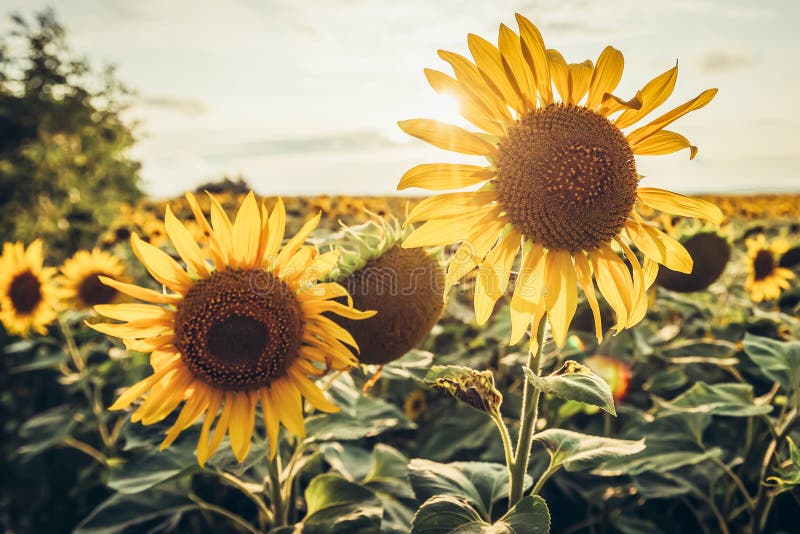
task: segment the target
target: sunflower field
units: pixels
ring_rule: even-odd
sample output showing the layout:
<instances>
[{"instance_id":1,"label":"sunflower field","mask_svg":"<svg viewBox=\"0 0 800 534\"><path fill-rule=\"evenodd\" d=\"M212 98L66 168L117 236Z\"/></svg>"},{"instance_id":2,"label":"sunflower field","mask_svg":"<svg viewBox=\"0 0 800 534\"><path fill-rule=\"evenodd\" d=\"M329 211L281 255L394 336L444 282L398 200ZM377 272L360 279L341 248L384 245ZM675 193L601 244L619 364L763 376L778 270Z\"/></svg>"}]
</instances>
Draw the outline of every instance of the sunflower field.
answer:
<instances>
[{"instance_id":1,"label":"sunflower field","mask_svg":"<svg viewBox=\"0 0 800 534\"><path fill-rule=\"evenodd\" d=\"M457 96L474 131L428 119L400 120L400 129L441 149L485 158L485 165L411 162L396 186L410 196L376 197L343 196L283 197L256 194L245 182L226 179L166 200L149 198L138 190L138 165L124 158L133 134L117 118L122 108L99 96L123 95L113 83L94 94L73 86L66 101L45 88L68 79L43 77L53 68L51 47L41 46L28 69L11 69L1 78L4 112L45 100L46 112L0 114L0 120L17 120L17 139L0 146L0 183L17 196L7 199L0 270L0 417L2 421L0 523L5 532L131 533L135 532L350 533L569 533L798 532L800 498L800 195L688 196L646 186L636 170L637 157L687 150L693 158L698 148L666 125L713 102L713 88L684 103L665 105L677 81L677 67L653 77L630 99L613 95L622 73L622 52L607 46L594 62L567 63L526 16L517 15L517 30L503 25L495 42L469 34L471 57L440 51L453 74L425 70L433 90ZM67 104L75 121L87 120L106 135L85 126L72 136L42 117L61 116ZM59 26L45 16L29 35L59 41ZM35 168L31 194L15 187ZM38 84L5 83L18 74Z\"/></svg>"}]
</instances>

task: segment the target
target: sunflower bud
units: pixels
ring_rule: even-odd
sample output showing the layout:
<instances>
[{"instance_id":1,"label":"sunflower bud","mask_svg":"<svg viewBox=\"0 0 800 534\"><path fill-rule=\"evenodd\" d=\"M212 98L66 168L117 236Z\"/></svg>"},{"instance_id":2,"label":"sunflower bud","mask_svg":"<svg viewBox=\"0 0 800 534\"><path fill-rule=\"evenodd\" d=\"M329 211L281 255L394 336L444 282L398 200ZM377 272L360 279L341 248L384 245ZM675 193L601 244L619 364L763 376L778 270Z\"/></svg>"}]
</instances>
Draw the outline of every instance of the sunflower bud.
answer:
<instances>
[{"instance_id":1,"label":"sunflower bud","mask_svg":"<svg viewBox=\"0 0 800 534\"><path fill-rule=\"evenodd\" d=\"M423 381L423 382L434 389L444 392L480 411L498 414L503 400L502 394L495 387L494 378L491 371L478 371L467 367L455 366L433 366Z\"/></svg>"}]
</instances>

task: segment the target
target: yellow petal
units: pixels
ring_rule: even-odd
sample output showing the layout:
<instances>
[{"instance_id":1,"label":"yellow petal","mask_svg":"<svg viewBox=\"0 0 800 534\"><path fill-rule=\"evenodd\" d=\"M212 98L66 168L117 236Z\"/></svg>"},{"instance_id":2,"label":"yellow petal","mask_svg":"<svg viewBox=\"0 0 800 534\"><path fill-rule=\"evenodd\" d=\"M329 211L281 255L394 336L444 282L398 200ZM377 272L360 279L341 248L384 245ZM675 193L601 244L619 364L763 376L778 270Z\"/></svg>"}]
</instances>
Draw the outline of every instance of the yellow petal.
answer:
<instances>
[{"instance_id":1,"label":"yellow petal","mask_svg":"<svg viewBox=\"0 0 800 534\"><path fill-rule=\"evenodd\" d=\"M485 324L492 312L497 301L506 291L509 281L514 260L520 247L520 234L512 231L502 238L494 248L489 252L481 266L478 273L474 299L476 322L480 325Z\"/></svg>"},{"instance_id":2,"label":"yellow petal","mask_svg":"<svg viewBox=\"0 0 800 534\"><path fill-rule=\"evenodd\" d=\"M188 268L196 273L199 277L206 277L210 274L200 249L193 236L177 218L167 204L165 216L165 227L167 234L174 246L176 251L186 264Z\"/></svg>"},{"instance_id":3,"label":"yellow petal","mask_svg":"<svg viewBox=\"0 0 800 534\"><path fill-rule=\"evenodd\" d=\"M124 321L147 320L160 320L172 318L174 316L174 312L160 306L131 303L126 303L122 304L110 304L96 305L92 308L99 314L112 319Z\"/></svg>"},{"instance_id":4,"label":"yellow petal","mask_svg":"<svg viewBox=\"0 0 800 534\"><path fill-rule=\"evenodd\" d=\"M285 230L286 216L285 207L281 197L279 197L270 216L268 224L269 236L264 255L265 259L268 260L275 257L283 240Z\"/></svg>"},{"instance_id":5,"label":"yellow petal","mask_svg":"<svg viewBox=\"0 0 800 534\"><path fill-rule=\"evenodd\" d=\"M203 232L207 237L212 258L214 264L217 269L222 269L227 263L227 257L218 240L201 209L195 196L191 193L186 193L185 197L193 213L197 223Z\"/></svg>"},{"instance_id":6,"label":"yellow petal","mask_svg":"<svg viewBox=\"0 0 800 534\"><path fill-rule=\"evenodd\" d=\"M710 202L703 200L689 197L661 189L653 188L638 188L637 193L639 200L650 207L669 214L703 219L707 220L713 224L719 225L724 219L722 212L717 206Z\"/></svg>"},{"instance_id":7,"label":"yellow petal","mask_svg":"<svg viewBox=\"0 0 800 534\"><path fill-rule=\"evenodd\" d=\"M172 332L173 325L172 321L155 321L149 320L135 321L117 324L107 323L102 323L86 324L93 329L112 337L125 338L145 338L157 336Z\"/></svg>"},{"instance_id":8,"label":"yellow petal","mask_svg":"<svg viewBox=\"0 0 800 534\"><path fill-rule=\"evenodd\" d=\"M301 438L305 438L305 432L303 415L302 400L300 393L289 379L283 377L273 381L271 385L271 395L281 421L290 432Z\"/></svg>"},{"instance_id":9,"label":"yellow petal","mask_svg":"<svg viewBox=\"0 0 800 534\"><path fill-rule=\"evenodd\" d=\"M495 172L490 169L473 165L439 163L437 164L423 164L415 166L404 174L397 188L399 190L415 187L435 191L458 189L478 184L495 177Z\"/></svg>"},{"instance_id":10,"label":"yellow petal","mask_svg":"<svg viewBox=\"0 0 800 534\"><path fill-rule=\"evenodd\" d=\"M500 126L502 131L504 131L503 125L512 123L512 118L507 108L498 98L485 82L476 66L467 59L459 54L439 49L438 55L452 66L456 79L470 92L485 111L488 118Z\"/></svg>"},{"instance_id":11,"label":"yellow petal","mask_svg":"<svg viewBox=\"0 0 800 534\"><path fill-rule=\"evenodd\" d=\"M309 284L313 284L323 277L329 274L338 263L340 255L340 251L336 250L327 252L317 256L305 270L300 279L300 286L306 288Z\"/></svg>"},{"instance_id":12,"label":"yellow petal","mask_svg":"<svg viewBox=\"0 0 800 534\"><path fill-rule=\"evenodd\" d=\"M321 212L319 212L301 227L301 228L287 243L278 255L275 261L274 270L279 272L284 268L286 264L297 252L306 240L311 232L316 228L319 223L321 216Z\"/></svg>"},{"instance_id":13,"label":"yellow petal","mask_svg":"<svg viewBox=\"0 0 800 534\"><path fill-rule=\"evenodd\" d=\"M330 299L340 297L348 297L348 305L352 305L352 298L343 286L334 282L329 282L325 283L317 284L303 290L297 295L298 299L302 302L309 300L326 299Z\"/></svg>"},{"instance_id":14,"label":"yellow petal","mask_svg":"<svg viewBox=\"0 0 800 534\"><path fill-rule=\"evenodd\" d=\"M705 91L693 99L689 101L661 116L644 126L632 132L628 135L628 140L632 145L644 140L649 136L665 127L687 113L701 108L708 104L714 97L717 93L718 89L710 89Z\"/></svg>"},{"instance_id":15,"label":"yellow petal","mask_svg":"<svg viewBox=\"0 0 800 534\"><path fill-rule=\"evenodd\" d=\"M429 221L418 227L402 243L403 248L415 248L425 246L441 246L461 241L465 233L465 228L470 228L477 220L490 213L495 213L499 215L499 209L493 205L473 210L467 213L444 220L435 220Z\"/></svg>"},{"instance_id":16,"label":"yellow petal","mask_svg":"<svg viewBox=\"0 0 800 534\"><path fill-rule=\"evenodd\" d=\"M524 57L519 36L512 30L501 23L498 38L499 50L501 54L501 59L506 77L525 107L526 111L534 109L536 105L536 89L535 80Z\"/></svg>"},{"instance_id":17,"label":"yellow petal","mask_svg":"<svg viewBox=\"0 0 800 534\"><path fill-rule=\"evenodd\" d=\"M624 65L624 61L622 53L618 50L608 45L600 55L596 64L589 87L589 92L586 104L586 108L594 109L601 105L603 97L606 93L612 93L616 88L622 76Z\"/></svg>"},{"instance_id":18,"label":"yellow petal","mask_svg":"<svg viewBox=\"0 0 800 534\"><path fill-rule=\"evenodd\" d=\"M436 92L454 97L459 107L459 113L472 124L484 131L499 137L505 136L506 132L505 128L493 118L491 113L469 90L464 87L455 79L439 71L425 68L424 72L429 83Z\"/></svg>"},{"instance_id":19,"label":"yellow petal","mask_svg":"<svg viewBox=\"0 0 800 534\"><path fill-rule=\"evenodd\" d=\"M602 98L598 113L606 117L608 117L620 111L633 110L641 109L642 104L641 99L641 92L638 92L633 98L627 101L609 93L605 93Z\"/></svg>"},{"instance_id":20,"label":"yellow petal","mask_svg":"<svg viewBox=\"0 0 800 534\"><path fill-rule=\"evenodd\" d=\"M568 66L570 93L569 102L576 106L579 103L588 90L594 68L591 61L587 60L579 64L571 64Z\"/></svg>"},{"instance_id":21,"label":"yellow petal","mask_svg":"<svg viewBox=\"0 0 800 534\"><path fill-rule=\"evenodd\" d=\"M482 262L488 252L497 242L501 232L506 223L504 219L490 221L477 221L473 231L461 244L453 255L451 256L446 277L445 293L460 279Z\"/></svg>"},{"instance_id":22,"label":"yellow petal","mask_svg":"<svg viewBox=\"0 0 800 534\"><path fill-rule=\"evenodd\" d=\"M205 414L200 436L198 441L197 452L198 462L202 467L214 451L210 449L209 437L210 429L216 419L224 394L223 390L213 389L210 390L208 407Z\"/></svg>"},{"instance_id":23,"label":"yellow petal","mask_svg":"<svg viewBox=\"0 0 800 534\"><path fill-rule=\"evenodd\" d=\"M159 249L143 241L134 233L131 237L131 245L134 253L139 259L154 278L161 283L169 288L182 294L185 294L192 287L193 283L191 279L178 263L167 254Z\"/></svg>"},{"instance_id":24,"label":"yellow petal","mask_svg":"<svg viewBox=\"0 0 800 534\"><path fill-rule=\"evenodd\" d=\"M481 207L497 199L495 191L479 191L477 192L461 192L436 195L432 197L422 200L411 212L407 217L404 225L423 220L450 218L454 216L463 215L465 211L477 207Z\"/></svg>"},{"instance_id":25,"label":"yellow petal","mask_svg":"<svg viewBox=\"0 0 800 534\"><path fill-rule=\"evenodd\" d=\"M600 310L595 290L590 266L585 254L579 251L574 258L577 278L587 298L588 303L592 312L595 324L595 333L598 343L602 341L603 333L602 323Z\"/></svg>"},{"instance_id":26,"label":"yellow petal","mask_svg":"<svg viewBox=\"0 0 800 534\"><path fill-rule=\"evenodd\" d=\"M432 119L412 119L398 122L399 127L409 134L440 148L465 154L486 156L494 154L496 150L494 146L475 134L457 126L446 124Z\"/></svg>"},{"instance_id":27,"label":"yellow petal","mask_svg":"<svg viewBox=\"0 0 800 534\"><path fill-rule=\"evenodd\" d=\"M176 304L182 300L181 295L169 295L158 292L131 284L120 282L101 275L97 277L104 284L115 289L120 292L137 299L153 303L166 304Z\"/></svg>"},{"instance_id":28,"label":"yellow petal","mask_svg":"<svg viewBox=\"0 0 800 534\"><path fill-rule=\"evenodd\" d=\"M569 73L567 64L562 55L557 50L549 49L546 51L551 79L564 103L570 103L570 98Z\"/></svg>"},{"instance_id":29,"label":"yellow petal","mask_svg":"<svg viewBox=\"0 0 800 534\"><path fill-rule=\"evenodd\" d=\"M546 50L542 36L536 27L525 17L518 13L515 15L519 26L522 52L533 75L538 93L545 105L552 103L551 76L545 50Z\"/></svg>"},{"instance_id":30,"label":"yellow petal","mask_svg":"<svg viewBox=\"0 0 800 534\"><path fill-rule=\"evenodd\" d=\"M207 192L208 197L210 198L211 214L211 223L215 234L226 257L231 261L232 259L232 242L233 230L231 222L220 203L214 196Z\"/></svg>"},{"instance_id":31,"label":"yellow petal","mask_svg":"<svg viewBox=\"0 0 800 534\"><path fill-rule=\"evenodd\" d=\"M259 208L253 192L249 191L237 213L232 231L232 254L235 266L243 268L257 268L261 262L262 258L258 257L261 233L261 217Z\"/></svg>"},{"instance_id":32,"label":"yellow petal","mask_svg":"<svg viewBox=\"0 0 800 534\"><path fill-rule=\"evenodd\" d=\"M619 333L624 328L628 321L629 312L631 305L631 299L632 285L627 268L611 249L606 246L590 253L589 258L591 262L597 286L604 298L615 312L617 321L613 328Z\"/></svg>"},{"instance_id":33,"label":"yellow petal","mask_svg":"<svg viewBox=\"0 0 800 534\"><path fill-rule=\"evenodd\" d=\"M127 351L149 352L172 345L175 337L174 334L167 334L151 338L138 340L128 339L124 339L123 342Z\"/></svg>"},{"instance_id":34,"label":"yellow petal","mask_svg":"<svg viewBox=\"0 0 800 534\"><path fill-rule=\"evenodd\" d=\"M617 238L616 241L623 251L631 266L633 282L633 287L631 301L631 310L626 325L627 329L637 324L644 318L647 308L647 299L644 275L643 271L637 257L626 243L621 239Z\"/></svg>"},{"instance_id":35,"label":"yellow petal","mask_svg":"<svg viewBox=\"0 0 800 534\"><path fill-rule=\"evenodd\" d=\"M628 110L624 112L616 119L615 124L618 128L624 128L633 124L648 114L661 104L672 94L677 77L678 67L676 66L655 78L643 87L640 92L641 108L637 110Z\"/></svg>"},{"instance_id":36,"label":"yellow petal","mask_svg":"<svg viewBox=\"0 0 800 534\"><path fill-rule=\"evenodd\" d=\"M498 96L504 102L520 114L524 113L525 108L521 100L506 76L499 50L490 42L474 34L468 34L468 45L480 73L486 83Z\"/></svg>"},{"instance_id":37,"label":"yellow petal","mask_svg":"<svg viewBox=\"0 0 800 534\"><path fill-rule=\"evenodd\" d=\"M259 391L261 400L264 422L270 447L270 460L274 459L277 453L278 446L279 424L279 419L276 406L272 399L271 393L267 388L263 388Z\"/></svg>"},{"instance_id":38,"label":"yellow petal","mask_svg":"<svg viewBox=\"0 0 800 534\"><path fill-rule=\"evenodd\" d=\"M255 407L257 399L255 391L244 392L244 391L233 392L233 404L229 429L229 436L231 447L238 462L244 461L251 446L255 417Z\"/></svg>"},{"instance_id":39,"label":"yellow petal","mask_svg":"<svg viewBox=\"0 0 800 534\"><path fill-rule=\"evenodd\" d=\"M302 308L306 316L320 314L326 312L331 312L343 317L355 320L367 319L374 316L377 312L373 310L365 311L361 311L338 302L321 300L323 301L310 301L302 303Z\"/></svg>"},{"instance_id":40,"label":"yellow petal","mask_svg":"<svg viewBox=\"0 0 800 534\"><path fill-rule=\"evenodd\" d=\"M698 148L690 143L687 138L677 133L666 130L660 130L635 143L631 143L631 148L634 154L639 155L661 155L673 153L682 149L686 148L690 149L690 159L694 158L698 152Z\"/></svg>"},{"instance_id":41,"label":"yellow petal","mask_svg":"<svg viewBox=\"0 0 800 534\"><path fill-rule=\"evenodd\" d=\"M511 331L509 344L514 345L521 340L531 323L531 319L534 314L542 314L545 309L543 302L544 260L543 248L537 244L533 244L523 260L510 306Z\"/></svg>"},{"instance_id":42,"label":"yellow petal","mask_svg":"<svg viewBox=\"0 0 800 534\"><path fill-rule=\"evenodd\" d=\"M298 370L292 367L288 371L292 379L294 384L303 396L314 408L327 413L335 413L340 411L339 407L327 399L318 387Z\"/></svg>"},{"instance_id":43,"label":"yellow petal","mask_svg":"<svg viewBox=\"0 0 800 534\"><path fill-rule=\"evenodd\" d=\"M550 250L545 257L545 268L544 277L545 281L544 294L545 304L550 322L555 343L560 347L564 345L569 327L577 307L577 283L575 269L569 251L560 250L556 251Z\"/></svg>"}]
</instances>

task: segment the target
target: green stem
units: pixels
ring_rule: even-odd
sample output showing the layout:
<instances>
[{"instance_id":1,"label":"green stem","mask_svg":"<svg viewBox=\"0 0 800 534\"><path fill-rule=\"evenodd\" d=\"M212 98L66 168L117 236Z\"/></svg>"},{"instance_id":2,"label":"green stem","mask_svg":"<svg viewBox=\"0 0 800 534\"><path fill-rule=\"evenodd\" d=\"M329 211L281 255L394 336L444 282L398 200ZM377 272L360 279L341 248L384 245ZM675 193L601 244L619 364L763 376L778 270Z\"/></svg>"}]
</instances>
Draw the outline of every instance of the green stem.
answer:
<instances>
[{"instance_id":1,"label":"green stem","mask_svg":"<svg viewBox=\"0 0 800 534\"><path fill-rule=\"evenodd\" d=\"M216 513L225 517L248 532L255 534L261 534L261 531L239 516L225 509L208 502L204 500L195 494L191 493L187 496L203 510L205 510Z\"/></svg>"},{"instance_id":2,"label":"green stem","mask_svg":"<svg viewBox=\"0 0 800 534\"><path fill-rule=\"evenodd\" d=\"M64 438L64 445L80 451L92 457L102 465L107 465L107 459L105 455L90 445L71 437Z\"/></svg>"},{"instance_id":3,"label":"green stem","mask_svg":"<svg viewBox=\"0 0 800 534\"><path fill-rule=\"evenodd\" d=\"M550 464L545 471L539 478L531 491L531 495L538 495L544 485L550 477L558 471L559 467L554 467Z\"/></svg>"},{"instance_id":4,"label":"green stem","mask_svg":"<svg viewBox=\"0 0 800 534\"><path fill-rule=\"evenodd\" d=\"M718 526L718 531L722 534L730 534L726 520L711 496L708 495L698 487L687 480L683 479L679 479L670 473L661 473L666 478L684 484L689 487L692 494L707 505L716 519Z\"/></svg>"},{"instance_id":5,"label":"green stem","mask_svg":"<svg viewBox=\"0 0 800 534\"><path fill-rule=\"evenodd\" d=\"M262 498L257 495L254 491L249 488L247 484L238 478L228 473L220 472L219 475L225 483L240 491L255 504L259 512L259 521L261 529L263 530L265 521L270 523L274 523L274 518L272 512L267 506ZM258 485L253 484L261 489Z\"/></svg>"},{"instance_id":6,"label":"green stem","mask_svg":"<svg viewBox=\"0 0 800 534\"><path fill-rule=\"evenodd\" d=\"M280 477L280 468L278 464L278 453L276 456L268 461L268 467L270 482L270 487L271 503L275 520L275 527L286 526L283 498Z\"/></svg>"},{"instance_id":7,"label":"green stem","mask_svg":"<svg viewBox=\"0 0 800 534\"><path fill-rule=\"evenodd\" d=\"M509 481L512 477L512 468L514 460L514 451L509 432L507 427L502 418L502 416L499 411L490 413L491 418L497 427L499 432L504 450L506 464L508 469Z\"/></svg>"},{"instance_id":8,"label":"green stem","mask_svg":"<svg viewBox=\"0 0 800 534\"><path fill-rule=\"evenodd\" d=\"M112 440L107 427L103 418L103 410L99 388L88 383L86 362L81 354L71 330L71 329L63 317L59 316L58 321L60 330L65 339L67 351L80 377L79 382L80 387L88 403L95 418L101 439L107 451L112 451L114 442Z\"/></svg>"},{"instance_id":9,"label":"green stem","mask_svg":"<svg viewBox=\"0 0 800 534\"><path fill-rule=\"evenodd\" d=\"M515 456L510 466L510 473L509 508L513 507L521 498L524 490L524 478L528 468L531 447L538 411L538 405L541 391L532 385L526 377L524 383L521 414L520 419L520 427ZM528 367L536 374L540 374L542 350L544 342L545 327L547 320L546 315L540 321L537 333L535 353L529 354Z\"/></svg>"},{"instance_id":10,"label":"green stem","mask_svg":"<svg viewBox=\"0 0 800 534\"><path fill-rule=\"evenodd\" d=\"M743 497L747 506L752 510L754 505L754 502L740 477L731 469L729 465L715 456L713 456L711 461L722 469L734 483L739 490Z\"/></svg>"},{"instance_id":11,"label":"green stem","mask_svg":"<svg viewBox=\"0 0 800 534\"><path fill-rule=\"evenodd\" d=\"M775 429L775 437L770 443L766 449L761 468L758 493L756 497L754 510L751 519L750 530L752 534L762 532L766 525L769 514L775 495L764 483L774 456L781 442L789 432L797 419L799 412L794 409L787 414L782 425Z\"/></svg>"}]
</instances>

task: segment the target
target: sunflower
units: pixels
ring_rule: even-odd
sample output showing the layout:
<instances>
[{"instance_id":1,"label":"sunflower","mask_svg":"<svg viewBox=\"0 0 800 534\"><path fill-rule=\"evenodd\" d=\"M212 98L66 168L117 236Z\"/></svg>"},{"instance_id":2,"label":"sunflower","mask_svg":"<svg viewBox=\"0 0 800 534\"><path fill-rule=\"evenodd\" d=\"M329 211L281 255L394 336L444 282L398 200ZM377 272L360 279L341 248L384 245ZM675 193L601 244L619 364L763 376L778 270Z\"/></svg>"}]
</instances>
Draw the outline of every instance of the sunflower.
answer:
<instances>
[{"instance_id":1,"label":"sunflower","mask_svg":"<svg viewBox=\"0 0 800 534\"><path fill-rule=\"evenodd\" d=\"M656 280L657 284L669 290L682 293L695 292L705 290L721 276L727 266L731 253L731 247L727 238L716 232L700 232L682 241L684 247L694 259L694 264L692 272L687 274L673 271L668 268L660 270Z\"/></svg>"},{"instance_id":2,"label":"sunflower","mask_svg":"<svg viewBox=\"0 0 800 534\"><path fill-rule=\"evenodd\" d=\"M372 316L333 299L349 296L343 287L335 283L317 283L338 262L338 252L322 253L303 243L319 221L318 214L281 248L286 220L285 207L279 198L271 213L249 193L232 223L218 201L212 197L210 225L193 194L186 195L196 220L208 234L202 248L167 206L164 227L186 269L164 252L134 235L130 238L133 251L154 278L167 289L164 293L102 277L104 284L145 303L94 306L98 314L125 322L93 324L96 330L124 340L129 350L151 352L152 375L123 392L110 409L124 409L144 393L148 394L130 419L148 425L162 420L184 403L160 448L167 448L182 431L204 416L196 455L201 466L215 452L227 432L235 456L241 463L250 449L257 404L261 404L272 456L276 454L280 422L292 433L304 437L303 398L320 411L333 412L338 410L308 377L321 375L328 369L345 370L358 364L348 347L357 345L350 334L322 314L331 313L354 319Z\"/></svg>"},{"instance_id":3,"label":"sunflower","mask_svg":"<svg viewBox=\"0 0 800 534\"><path fill-rule=\"evenodd\" d=\"M26 336L32 331L41 334L46 334L46 327L56 319L55 307L58 299L56 289L51 280L57 269L43 267L43 242L37 238L26 249L21 242L12 243L4 242L2 255L0 259L0 319L8 333Z\"/></svg>"},{"instance_id":4,"label":"sunflower","mask_svg":"<svg viewBox=\"0 0 800 534\"><path fill-rule=\"evenodd\" d=\"M374 310L378 313L368 320L356 321L346 318L335 318L337 323L352 334L360 349L358 358L361 363L384 365L403 356L422 342L440 318L444 309L443 289L444 273L439 261L422 249L405 249L399 244L406 234L395 219L383 220L376 216L376 220L352 227L346 227L343 233L333 237L343 251L336 269L332 271L330 279L344 286L353 299L355 307Z\"/></svg>"},{"instance_id":5,"label":"sunflower","mask_svg":"<svg viewBox=\"0 0 800 534\"><path fill-rule=\"evenodd\" d=\"M688 147L693 158L698 150L683 135L663 129L682 115L707 105L717 92L714 88L626 134L622 131L645 117L671 95L677 76L677 66L652 79L628 102L611 94L622 76L623 55L611 46L604 49L595 65L590 61L568 65L558 51L547 49L537 28L527 19L517 14L520 34L501 24L498 47L475 35L467 36L474 62L453 52L440 51L438 55L452 66L455 77L433 70L424 71L433 89L456 97L462 116L482 131L477 132L427 119L404 120L398 125L409 134L443 149L486 158L487 165L440 163L418 165L405 173L397 189L416 187L437 191L482 185L478 190L438 195L423 201L409 214L408 222L427 220L404 243L405 247L434 246L462 241L450 263L446 282L448 287L479 266L474 305L478 322L484 323L508 285L510 272L520 249L523 253L511 305L511 343L517 343L530 325L534 333L546 312L556 343L562 347L577 304L577 285L582 287L593 312L598 340L603 334L594 282L616 313L615 331L634 325L644 317L647 304L646 289L655 278L659 263L679 272L691 272L692 258L676 240L645 222L636 209L645 206L670 214L704 218L719 224L723 213L713 204L659 189L640 188L634 155L668 154ZM631 242L645 254L642 264L633 252Z\"/></svg>"},{"instance_id":6,"label":"sunflower","mask_svg":"<svg viewBox=\"0 0 800 534\"><path fill-rule=\"evenodd\" d=\"M754 238L746 240L749 262L749 273L744 287L750 294L753 301L758 302L777 299L780 295L782 289L788 289L790 285L788 281L796 277L789 269L779 266L780 258L789 248L788 241L778 238L768 244L763 234Z\"/></svg>"},{"instance_id":7,"label":"sunflower","mask_svg":"<svg viewBox=\"0 0 800 534\"><path fill-rule=\"evenodd\" d=\"M113 255L96 248L91 251L81 250L65 261L60 270L63 275L60 280L62 298L78 309L86 309L98 304L108 304L113 302L118 298L119 294L117 290L101 282L100 276L120 279L124 273L124 267L120 259Z\"/></svg>"}]
</instances>

